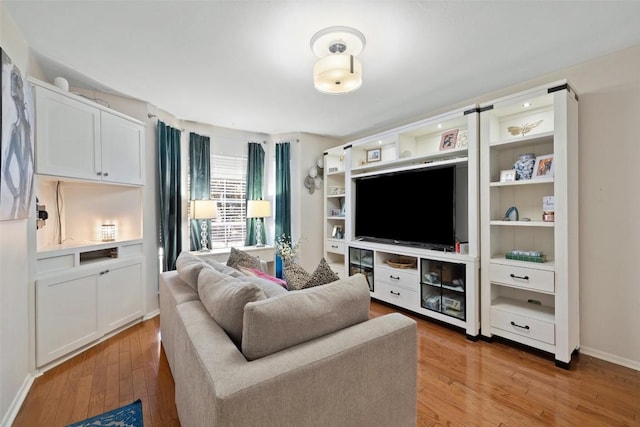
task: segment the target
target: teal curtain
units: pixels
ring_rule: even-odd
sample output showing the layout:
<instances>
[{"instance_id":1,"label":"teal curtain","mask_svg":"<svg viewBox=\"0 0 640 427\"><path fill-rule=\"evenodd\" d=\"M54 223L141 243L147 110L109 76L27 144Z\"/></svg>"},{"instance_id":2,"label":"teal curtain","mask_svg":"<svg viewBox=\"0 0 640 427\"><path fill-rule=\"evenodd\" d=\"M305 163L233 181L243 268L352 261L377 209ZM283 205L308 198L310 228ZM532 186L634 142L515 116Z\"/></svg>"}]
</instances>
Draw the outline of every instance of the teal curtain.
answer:
<instances>
[{"instance_id":1,"label":"teal curtain","mask_svg":"<svg viewBox=\"0 0 640 427\"><path fill-rule=\"evenodd\" d=\"M246 182L246 201L251 200L259 200L263 199L264 163L265 153L263 147L258 143L249 142L248 145L248 156ZM245 246L251 246L256 244L256 238L255 225L256 221L261 221L262 225L262 242L267 242L263 218L247 218L246 227L246 233Z\"/></svg>"},{"instance_id":2,"label":"teal curtain","mask_svg":"<svg viewBox=\"0 0 640 427\"><path fill-rule=\"evenodd\" d=\"M163 271L175 270L175 261L182 249L181 244L182 239L181 226L181 190L180 167L180 130L169 126L158 120L157 129L158 155L158 171L160 215L160 228L159 243L163 250L164 255L162 267Z\"/></svg>"},{"instance_id":3,"label":"teal curtain","mask_svg":"<svg viewBox=\"0 0 640 427\"><path fill-rule=\"evenodd\" d=\"M291 184L290 161L290 144L287 142L276 144L276 161L275 170L276 174L275 203L275 237L286 235L289 239L291 236ZM281 257L276 257L276 276L283 279L282 262Z\"/></svg>"},{"instance_id":4,"label":"teal curtain","mask_svg":"<svg viewBox=\"0 0 640 427\"><path fill-rule=\"evenodd\" d=\"M189 154L190 200L210 200L210 138L191 132L189 142ZM210 220L191 220L190 231L191 250L198 250L202 249L201 238L201 228L204 222L208 231L206 243L208 248L211 248Z\"/></svg>"}]
</instances>

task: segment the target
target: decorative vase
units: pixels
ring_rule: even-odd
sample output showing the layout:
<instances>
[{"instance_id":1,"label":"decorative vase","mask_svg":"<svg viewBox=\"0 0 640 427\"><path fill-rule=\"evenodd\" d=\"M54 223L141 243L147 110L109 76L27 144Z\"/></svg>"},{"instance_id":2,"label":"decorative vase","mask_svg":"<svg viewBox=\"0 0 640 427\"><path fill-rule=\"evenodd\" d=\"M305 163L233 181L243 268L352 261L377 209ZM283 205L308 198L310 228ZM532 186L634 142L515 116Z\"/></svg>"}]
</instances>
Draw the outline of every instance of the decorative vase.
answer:
<instances>
[{"instance_id":1,"label":"decorative vase","mask_svg":"<svg viewBox=\"0 0 640 427\"><path fill-rule=\"evenodd\" d=\"M527 153L519 156L519 158L514 165L514 168L516 172L516 180L527 180L531 179L535 163L536 157L534 153Z\"/></svg>"}]
</instances>

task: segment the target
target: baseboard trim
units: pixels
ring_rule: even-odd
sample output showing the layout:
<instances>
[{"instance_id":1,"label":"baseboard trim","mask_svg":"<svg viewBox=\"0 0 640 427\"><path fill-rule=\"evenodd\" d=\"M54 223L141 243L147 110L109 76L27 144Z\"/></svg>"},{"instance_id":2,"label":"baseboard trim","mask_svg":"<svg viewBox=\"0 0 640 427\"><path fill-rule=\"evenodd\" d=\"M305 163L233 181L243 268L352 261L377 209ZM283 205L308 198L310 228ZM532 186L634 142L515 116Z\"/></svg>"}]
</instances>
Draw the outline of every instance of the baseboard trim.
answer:
<instances>
[{"instance_id":1,"label":"baseboard trim","mask_svg":"<svg viewBox=\"0 0 640 427\"><path fill-rule=\"evenodd\" d=\"M157 316L160 314L159 309L157 309L145 315L144 316L142 320L145 321Z\"/></svg>"},{"instance_id":2,"label":"baseboard trim","mask_svg":"<svg viewBox=\"0 0 640 427\"><path fill-rule=\"evenodd\" d=\"M640 371L640 361L636 361L629 359L623 358L619 356L592 348L583 346L580 346L580 353L594 357L603 360L638 371Z\"/></svg>"},{"instance_id":3,"label":"baseboard trim","mask_svg":"<svg viewBox=\"0 0 640 427\"><path fill-rule=\"evenodd\" d=\"M0 425L3 427L11 427L32 385L35 377L28 373L22 385L19 390L8 409Z\"/></svg>"}]
</instances>

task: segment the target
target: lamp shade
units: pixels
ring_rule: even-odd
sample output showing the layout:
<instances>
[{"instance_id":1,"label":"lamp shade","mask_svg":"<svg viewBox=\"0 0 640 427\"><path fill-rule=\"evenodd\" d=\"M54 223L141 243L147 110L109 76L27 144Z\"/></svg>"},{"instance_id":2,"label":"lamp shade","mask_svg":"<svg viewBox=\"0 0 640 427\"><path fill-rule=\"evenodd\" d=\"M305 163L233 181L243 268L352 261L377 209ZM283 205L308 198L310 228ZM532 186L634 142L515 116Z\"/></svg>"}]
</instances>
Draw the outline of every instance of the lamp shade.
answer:
<instances>
[{"instance_id":1,"label":"lamp shade","mask_svg":"<svg viewBox=\"0 0 640 427\"><path fill-rule=\"evenodd\" d=\"M211 219L217 216L216 202L213 200L190 200L190 217L193 219Z\"/></svg>"},{"instance_id":2,"label":"lamp shade","mask_svg":"<svg viewBox=\"0 0 640 427\"><path fill-rule=\"evenodd\" d=\"M362 66L360 61L352 55L342 54L331 54L318 60L314 66L314 85L317 90L324 93L333 94L339 94L351 92L358 89L362 84Z\"/></svg>"},{"instance_id":3,"label":"lamp shade","mask_svg":"<svg viewBox=\"0 0 640 427\"><path fill-rule=\"evenodd\" d=\"M271 216L271 209L270 202L266 200L249 200L247 203L247 218L263 218Z\"/></svg>"}]
</instances>

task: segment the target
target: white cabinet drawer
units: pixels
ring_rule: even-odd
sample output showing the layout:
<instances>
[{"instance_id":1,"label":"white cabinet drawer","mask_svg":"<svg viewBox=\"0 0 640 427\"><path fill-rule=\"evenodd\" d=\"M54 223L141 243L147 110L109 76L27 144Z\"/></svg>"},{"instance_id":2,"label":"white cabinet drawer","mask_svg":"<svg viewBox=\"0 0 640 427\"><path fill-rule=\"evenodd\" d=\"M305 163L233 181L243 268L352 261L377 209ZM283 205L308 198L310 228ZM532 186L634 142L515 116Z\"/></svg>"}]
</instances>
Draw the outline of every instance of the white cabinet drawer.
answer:
<instances>
[{"instance_id":1,"label":"white cabinet drawer","mask_svg":"<svg viewBox=\"0 0 640 427\"><path fill-rule=\"evenodd\" d=\"M417 270L411 269L407 269L405 270L375 265L375 278L376 282L381 281L394 285L403 287L417 292L419 282Z\"/></svg>"},{"instance_id":2,"label":"white cabinet drawer","mask_svg":"<svg viewBox=\"0 0 640 427\"><path fill-rule=\"evenodd\" d=\"M515 287L534 290L542 292L552 293L555 291L554 280L554 271L499 264L492 263L490 266L490 281Z\"/></svg>"},{"instance_id":3,"label":"white cabinet drawer","mask_svg":"<svg viewBox=\"0 0 640 427\"><path fill-rule=\"evenodd\" d=\"M378 281L376 278L375 291L375 297L390 303L407 308L412 309L419 305L419 301L417 292Z\"/></svg>"},{"instance_id":4,"label":"white cabinet drawer","mask_svg":"<svg viewBox=\"0 0 640 427\"><path fill-rule=\"evenodd\" d=\"M327 252L330 252L340 254L345 254L345 246L343 242L335 241L337 240L328 240L326 244L326 248Z\"/></svg>"},{"instance_id":5,"label":"white cabinet drawer","mask_svg":"<svg viewBox=\"0 0 640 427\"><path fill-rule=\"evenodd\" d=\"M504 310L496 307L491 307L491 326L509 332L553 345L555 342L555 325L552 323Z\"/></svg>"}]
</instances>

